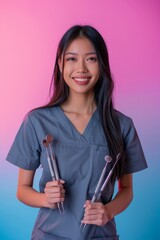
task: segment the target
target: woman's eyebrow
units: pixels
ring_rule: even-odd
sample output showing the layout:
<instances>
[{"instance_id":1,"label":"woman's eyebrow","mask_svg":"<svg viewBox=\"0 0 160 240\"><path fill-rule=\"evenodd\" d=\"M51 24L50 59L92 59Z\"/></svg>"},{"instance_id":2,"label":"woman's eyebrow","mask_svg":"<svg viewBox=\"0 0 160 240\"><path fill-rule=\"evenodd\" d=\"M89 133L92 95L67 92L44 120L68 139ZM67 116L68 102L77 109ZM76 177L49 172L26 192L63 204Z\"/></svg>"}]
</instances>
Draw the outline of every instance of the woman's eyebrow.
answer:
<instances>
[{"instance_id":1,"label":"woman's eyebrow","mask_svg":"<svg viewBox=\"0 0 160 240\"><path fill-rule=\"evenodd\" d=\"M65 55L70 55L68 54L73 55L78 55L78 53L72 52L66 52ZM97 55L96 52L89 52L84 55Z\"/></svg>"}]
</instances>

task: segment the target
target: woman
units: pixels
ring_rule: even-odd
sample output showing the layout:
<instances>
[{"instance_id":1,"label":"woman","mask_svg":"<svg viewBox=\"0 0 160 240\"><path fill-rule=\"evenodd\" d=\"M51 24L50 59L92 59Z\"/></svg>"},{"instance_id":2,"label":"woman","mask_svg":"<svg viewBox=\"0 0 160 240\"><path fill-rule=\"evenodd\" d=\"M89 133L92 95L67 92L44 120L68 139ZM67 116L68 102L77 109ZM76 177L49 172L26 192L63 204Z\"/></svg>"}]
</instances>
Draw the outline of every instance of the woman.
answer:
<instances>
[{"instance_id":1,"label":"woman","mask_svg":"<svg viewBox=\"0 0 160 240\"><path fill-rule=\"evenodd\" d=\"M133 196L132 183L132 173L143 169L147 167L142 148L134 126L132 120L128 117L114 109L112 104L113 82L110 69L107 49L104 40L97 30L90 26L82 26L76 25L69 29L64 35L59 43L52 82L51 89L54 89L50 102L45 106L31 111L24 120L6 159L19 167L19 174L17 196L19 200L30 206L40 208L39 213L32 234L32 240L67 239L77 240L100 239L118 239L114 217L121 212L125 210L130 203ZM100 176L105 164L105 156L110 155L113 160L108 165L104 180L115 163L116 155L120 153L121 156L106 187L102 193L100 200L95 202L91 202L96 187ZM46 150L43 144L43 140L47 134L53 135L53 143L52 145L58 166L61 180L52 180L46 156ZM41 163L43 170L40 182L40 192L36 191L33 187L34 174ZM65 211L61 216L57 207L62 201ZM112 199L116 180L118 180L118 191L114 199Z\"/></svg>"}]
</instances>

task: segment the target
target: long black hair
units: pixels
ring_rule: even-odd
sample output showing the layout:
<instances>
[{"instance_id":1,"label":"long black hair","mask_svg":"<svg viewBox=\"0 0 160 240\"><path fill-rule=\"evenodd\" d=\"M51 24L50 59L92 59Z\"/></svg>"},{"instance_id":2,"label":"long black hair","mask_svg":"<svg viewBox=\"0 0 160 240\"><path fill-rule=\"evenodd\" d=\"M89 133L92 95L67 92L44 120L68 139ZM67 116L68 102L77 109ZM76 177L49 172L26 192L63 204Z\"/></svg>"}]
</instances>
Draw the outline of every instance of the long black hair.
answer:
<instances>
[{"instance_id":1,"label":"long black hair","mask_svg":"<svg viewBox=\"0 0 160 240\"><path fill-rule=\"evenodd\" d=\"M50 107L60 105L64 103L67 99L69 95L69 89L63 78L63 74L61 72L59 68L59 60L64 57L64 54L67 48L74 39L81 36L87 38L93 45L96 51L98 59L100 71L100 76L94 88L94 96L97 107L98 108L101 121L105 136L109 147L110 153L113 159L115 159L118 153L121 153L121 158L115 169L113 179L121 177L123 173L123 165L124 161L123 152L123 143L121 133L117 116L116 112L113 107L113 103L112 96L113 92L114 84L111 73L109 62L109 58L107 48L104 40L101 35L96 29L91 26L85 25L75 25L68 30L63 36L59 43L56 58L54 70L53 74L50 88L51 96L49 103L45 107Z\"/></svg>"}]
</instances>

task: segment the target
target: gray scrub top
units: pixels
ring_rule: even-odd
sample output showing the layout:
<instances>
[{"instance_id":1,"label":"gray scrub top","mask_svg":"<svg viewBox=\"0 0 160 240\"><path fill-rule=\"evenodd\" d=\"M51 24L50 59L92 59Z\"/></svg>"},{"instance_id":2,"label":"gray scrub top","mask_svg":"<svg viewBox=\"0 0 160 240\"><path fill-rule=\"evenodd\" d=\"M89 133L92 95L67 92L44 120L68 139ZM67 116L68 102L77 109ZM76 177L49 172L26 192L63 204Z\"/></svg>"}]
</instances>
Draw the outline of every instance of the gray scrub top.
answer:
<instances>
[{"instance_id":1,"label":"gray scrub top","mask_svg":"<svg viewBox=\"0 0 160 240\"><path fill-rule=\"evenodd\" d=\"M38 109L30 112L24 120L17 134L13 144L7 156L7 160L21 168L29 170L35 170L41 165L43 170L39 185L40 192L44 192L44 188L47 182L52 181L46 156L46 150L42 143L43 139L49 134L53 136L54 140L52 145L57 162L61 179L65 180L65 185L66 195L64 203L65 213L60 216L58 209L40 208L32 234L32 240L53 240L51 239L86 240L92 239L99 240L117 240L118 238L114 218L104 226L87 225L83 231L80 227L81 220L84 214L84 204L87 199L91 199L94 193L97 183L105 164L104 156L109 155L108 145L99 118L98 110L95 111L87 126L82 134L79 133L60 107L58 106L42 109ZM123 138L126 157L125 164L125 174L127 174L142 170L147 167L142 148L132 120L128 117L117 111L116 112L118 117ZM103 203L111 201L114 190L114 185L110 180L103 194ZM109 163L106 176L112 165Z\"/></svg>"}]
</instances>

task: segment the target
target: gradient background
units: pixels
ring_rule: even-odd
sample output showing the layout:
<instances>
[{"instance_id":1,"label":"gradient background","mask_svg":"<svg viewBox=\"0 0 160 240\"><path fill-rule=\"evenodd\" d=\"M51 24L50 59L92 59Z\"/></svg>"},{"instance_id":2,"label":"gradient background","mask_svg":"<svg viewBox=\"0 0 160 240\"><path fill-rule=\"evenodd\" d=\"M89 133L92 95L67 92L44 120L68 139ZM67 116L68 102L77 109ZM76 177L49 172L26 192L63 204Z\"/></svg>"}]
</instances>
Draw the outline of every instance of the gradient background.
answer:
<instances>
[{"instance_id":1,"label":"gradient background","mask_svg":"<svg viewBox=\"0 0 160 240\"><path fill-rule=\"evenodd\" d=\"M122 240L151 240L160 239L160 158L160 71L160 0L154 0L84 0L12 0L0 0L0 123L0 240L29 240L31 232L38 210L24 205L16 200L17 175L18 169L4 160L6 156L25 114L32 108L45 104L48 100L48 91L53 69L57 44L63 33L74 24L91 24L99 30L106 41L109 50L111 67L115 81L115 89L114 96L117 109L133 118L142 144L149 167L148 169L134 175L134 199L129 208L117 217L117 228ZM35 183L36 187L41 170L39 170Z\"/></svg>"}]
</instances>

